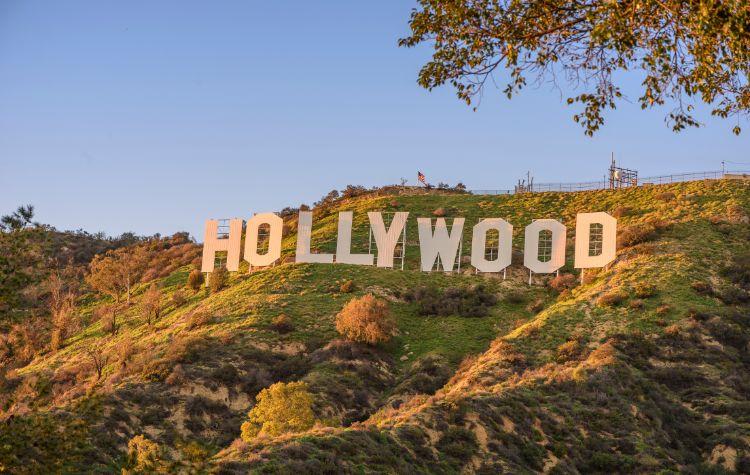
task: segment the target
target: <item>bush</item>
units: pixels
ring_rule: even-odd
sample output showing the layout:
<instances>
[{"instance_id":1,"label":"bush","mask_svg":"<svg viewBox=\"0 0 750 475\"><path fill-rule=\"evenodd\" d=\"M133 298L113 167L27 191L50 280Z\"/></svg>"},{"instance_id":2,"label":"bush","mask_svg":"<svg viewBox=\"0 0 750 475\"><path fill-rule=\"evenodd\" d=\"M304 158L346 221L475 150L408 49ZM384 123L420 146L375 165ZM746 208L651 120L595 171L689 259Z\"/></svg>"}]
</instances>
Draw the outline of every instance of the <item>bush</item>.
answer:
<instances>
[{"instance_id":1,"label":"bush","mask_svg":"<svg viewBox=\"0 0 750 475\"><path fill-rule=\"evenodd\" d=\"M340 285L340 289L339 289L341 293L351 293L354 289L354 284L352 280L348 280L346 281Z\"/></svg>"},{"instance_id":2,"label":"bush","mask_svg":"<svg viewBox=\"0 0 750 475\"><path fill-rule=\"evenodd\" d=\"M309 391L306 382L294 382L288 383L280 382L272 385L268 388L261 391L256 397L257 403L248 414L248 420L241 425L241 438L249 442L259 435L275 436L287 433L292 433L305 431L313 427L315 421L312 409L313 398Z\"/></svg>"},{"instance_id":3,"label":"bush","mask_svg":"<svg viewBox=\"0 0 750 475\"><path fill-rule=\"evenodd\" d=\"M549 285L551 288L559 293L567 289L571 289L575 287L577 283L576 277L572 274L568 273L558 275L549 281Z\"/></svg>"},{"instance_id":4,"label":"bush","mask_svg":"<svg viewBox=\"0 0 750 475\"><path fill-rule=\"evenodd\" d=\"M595 303L599 306L607 307L611 307L621 304L625 299L625 294L617 290L615 290L604 294L599 297Z\"/></svg>"},{"instance_id":5,"label":"bush","mask_svg":"<svg viewBox=\"0 0 750 475\"><path fill-rule=\"evenodd\" d=\"M194 291L199 291L203 285L205 281L203 273L198 270L199 269L195 269L190 272L188 276L188 280L187 285Z\"/></svg>"},{"instance_id":6,"label":"bush","mask_svg":"<svg viewBox=\"0 0 750 475\"><path fill-rule=\"evenodd\" d=\"M542 299L537 299L532 302L526 307L526 310L534 314L539 313L544 307L544 300Z\"/></svg>"},{"instance_id":7,"label":"bush","mask_svg":"<svg viewBox=\"0 0 750 475\"><path fill-rule=\"evenodd\" d=\"M735 255L731 264L722 269L721 273L732 282L746 289L750 289L750 252L745 252L740 254Z\"/></svg>"},{"instance_id":8,"label":"bush","mask_svg":"<svg viewBox=\"0 0 750 475\"><path fill-rule=\"evenodd\" d=\"M557 351L557 362L562 363L575 359L581 355L583 348L579 340L575 339L566 342L558 346Z\"/></svg>"},{"instance_id":9,"label":"bush","mask_svg":"<svg viewBox=\"0 0 750 475\"><path fill-rule=\"evenodd\" d=\"M407 301L418 303L418 311L420 315L435 315L439 316L456 315L464 317L481 317L487 315L490 307L494 306L497 302L496 296L481 285L466 287L451 287L441 290L435 287L420 286L405 295Z\"/></svg>"},{"instance_id":10,"label":"bush","mask_svg":"<svg viewBox=\"0 0 750 475\"><path fill-rule=\"evenodd\" d=\"M618 234L618 247L622 248L625 247L629 247L649 241L656 237L656 230L654 227L647 224L636 224L622 228Z\"/></svg>"},{"instance_id":11,"label":"bush","mask_svg":"<svg viewBox=\"0 0 750 475\"><path fill-rule=\"evenodd\" d=\"M645 282L640 282L635 285L634 289L635 295L639 298L648 298L653 297L656 293L656 286L652 284Z\"/></svg>"},{"instance_id":12,"label":"bush","mask_svg":"<svg viewBox=\"0 0 750 475\"><path fill-rule=\"evenodd\" d=\"M618 219L623 217L632 214L632 208L623 206L619 206L621 207L617 207L612 213L612 216Z\"/></svg>"},{"instance_id":13,"label":"bush","mask_svg":"<svg viewBox=\"0 0 750 475\"><path fill-rule=\"evenodd\" d=\"M212 323L213 319L213 315L204 309L194 309L188 316L187 322L187 326L188 330L192 330L199 327Z\"/></svg>"},{"instance_id":14,"label":"bush","mask_svg":"<svg viewBox=\"0 0 750 475\"><path fill-rule=\"evenodd\" d=\"M672 307L671 306L667 304L660 305L662 306L657 307L656 312L657 315L662 316L667 314L671 311Z\"/></svg>"},{"instance_id":15,"label":"bush","mask_svg":"<svg viewBox=\"0 0 750 475\"><path fill-rule=\"evenodd\" d=\"M519 304L525 302L526 298L522 292L516 290L512 290L505 293L503 297L504 301L511 304Z\"/></svg>"},{"instance_id":16,"label":"bush","mask_svg":"<svg viewBox=\"0 0 750 475\"><path fill-rule=\"evenodd\" d=\"M173 304L176 308L179 307L183 306L187 301L187 297L184 292L178 290L173 293L173 294L171 298Z\"/></svg>"},{"instance_id":17,"label":"bush","mask_svg":"<svg viewBox=\"0 0 750 475\"><path fill-rule=\"evenodd\" d=\"M447 213L446 212L445 208L441 207L439 208L438 208L433 211L433 215L436 217L445 217Z\"/></svg>"},{"instance_id":18,"label":"bush","mask_svg":"<svg viewBox=\"0 0 750 475\"><path fill-rule=\"evenodd\" d=\"M675 193L671 192L664 192L656 195L655 194L655 198L662 201L667 202L673 201L676 197Z\"/></svg>"},{"instance_id":19,"label":"bush","mask_svg":"<svg viewBox=\"0 0 750 475\"><path fill-rule=\"evenodd\" d=\"M118 329L117 321L116 316L117 318L118 307L114 304L106 304L99 307L95 310L95 314L100 320L102 324L102 328L106 333L116 334Z\"/></svg>"},{"instance_id":20,"label":"bush","mask_svg":"<svg viewBox=\"0 0 750 475\"><path fill-rule=\"evenodd\" d=\"M222 290L226 285L228 278L228 272L225 267L220 267L215 269L210 275L209 280L209 289L211 293L216 293Z\"/></svg>"},{"instance_id":21,"label":"bush","mask_svg":"<svg viewBox=\"0 0 750 475\"><path fill-rule=\"evenodd\" d=\"M644 307L644 303L642 300L638 299L633 299L629 304L629 308L634 309L634 310L641 309Z\"/></svg>"},{"instance_id":22,"label":"bush","mask_svg":"<svg viewBox=\"0 0 750 475\"><path fill-rule=\"evenodd\" d=\"M279 333L283 334L288 333L294 330L295 328L292 321L290 317L282 313L273 319L272 324L272 328Z\"/></svg>"},{"instance_id":23,"label":"bush","mask_svg":"<svg viewBox=\"0 0 750 475\"><path fill-rule=\"evenodd\" d=\"M695 281L691 283L691 287L694 291L700 295L711 295L713 292L712 286L709 283L701 281Z\"/></svg>"},{"instance_id":24,"label":"bush","mask_svg":"<svg viewBox=\"0 0 750 475\"><path fill-rule=\"evenodd\" d=\"M155 442L151 441L142 435L137 435L128 442L128 448L126 466L122 471L123 474L149 473L153 473L159 470L163 464L160 447Z\"/></svg>"},{"instance_id":25,"label":"bush","mask_svg":"<svg viewBox=\"0 0 750 475\"><path fill-rule=\"evenodd\" d=\"M390 314L390 310L386 301L378 299L371 294L350 300L336 316L336 330L348 340L365 343L372 345L389 341L396 331L395 321Z\"/></svg>"}]
</instances>

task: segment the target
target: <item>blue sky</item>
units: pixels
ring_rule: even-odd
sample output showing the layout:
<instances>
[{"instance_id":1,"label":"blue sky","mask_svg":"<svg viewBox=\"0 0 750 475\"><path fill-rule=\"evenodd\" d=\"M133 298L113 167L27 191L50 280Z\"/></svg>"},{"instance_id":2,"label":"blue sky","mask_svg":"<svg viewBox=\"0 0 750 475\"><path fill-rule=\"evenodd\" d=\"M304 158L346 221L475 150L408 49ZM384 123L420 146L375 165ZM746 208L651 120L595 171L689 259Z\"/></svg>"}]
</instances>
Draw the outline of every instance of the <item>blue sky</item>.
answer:
<instances>
[{"instance_id":1,"label":"blue sky","mask_svg":"<svg viewBox=\"0 0 750 475\"><path fill-rule=\"evenodd\" d=\"M419 68L429 57L430 48L398 49L397 39L408 34L408 15L414 4L409 0L372 2L330 1L70 1L4 0L0 3L0 214L33 202L39 220L63 229L170 234L184 229L202 238L202 223L206 218L239 216L312 202L331 189L356 184L371 186L398 182L401 176L414 180L418 168L433 182L463 182L473 189L509 188L529 169L539 182L591 180L603 176L612 151L623 165L638 169L643 176L720 169L722 160L749 162L750 125L739 138L729 132L736 121L710 120L704 113L705 128L674 134L663 122L664 110L642 112L636 104L622 104L595 138L587 138L571 118L575 111L551 87L531 88L510 102L498 91L488 90L477 113L458 101L450 88L428 92L415 84ZM627 78L626 87L637 87L637 78Z\"/></svg>"}]
</instances>

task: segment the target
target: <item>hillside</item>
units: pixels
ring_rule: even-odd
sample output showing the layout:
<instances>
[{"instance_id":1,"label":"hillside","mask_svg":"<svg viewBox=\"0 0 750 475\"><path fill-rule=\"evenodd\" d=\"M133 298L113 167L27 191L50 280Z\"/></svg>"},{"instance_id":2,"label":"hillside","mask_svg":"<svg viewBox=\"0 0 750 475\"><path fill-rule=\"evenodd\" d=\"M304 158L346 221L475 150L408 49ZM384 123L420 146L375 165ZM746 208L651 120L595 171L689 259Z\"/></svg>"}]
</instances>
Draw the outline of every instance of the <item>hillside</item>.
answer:
<instances>
[{"instance_id":1,"label":"hillside","mask_svg":"<svg viewBox=\"0 0 750 475\"><path fill-rule=\"evenodd\" d=\"M198 250L194 244L150 246L152 271L133 287L131 304L114 307L111 298L84 287L76 302L76 327L56 350L42 344L20 359L20 338L8 330L2 334L0 380L0 472L23 473L75 472L298 473L670 473L750 473L750 185L740 181L707 181L608 191L491 196L446 192L399 194L398 189L330 201L315 208L314 248L334 252L337 211L354 211L354 252L368 250L367 211L410 211L404 271L345 265L295 264L295 218L285 219L284 263L267 269L233 274L222 291L192 290L185 287ZM532 286L516 252L508 277L475 274L466 265L456 274L418 272L418 234L413 217L435 215L466 217L463 257L469 255L471 227L480 217L503 217L514 225L514 249L521 249L523 229L534 218L557 218L569 227L568 260L561 277L535 275ZM309 386L317 425L304 433L240 440L240 428L260 391L278 382L304 381ZM604 270L588 271L582 285L572 267L572 233L577 212L607 211L619 218L618 259ZM342 340L335 328L335 315L354 297L371 293L389 302L399 333L387 344L370 346ZM487 300L488 304L447 315L423 315L420 309L456 293ZM141 304L153 283L161 289L161 312L149 325ZM106 314L117 307L116 331L108 331ZM139 460L133 439L152 450ZM282 329L273 321L283 313L292 324Z\"/></svg>"}]
</instances>

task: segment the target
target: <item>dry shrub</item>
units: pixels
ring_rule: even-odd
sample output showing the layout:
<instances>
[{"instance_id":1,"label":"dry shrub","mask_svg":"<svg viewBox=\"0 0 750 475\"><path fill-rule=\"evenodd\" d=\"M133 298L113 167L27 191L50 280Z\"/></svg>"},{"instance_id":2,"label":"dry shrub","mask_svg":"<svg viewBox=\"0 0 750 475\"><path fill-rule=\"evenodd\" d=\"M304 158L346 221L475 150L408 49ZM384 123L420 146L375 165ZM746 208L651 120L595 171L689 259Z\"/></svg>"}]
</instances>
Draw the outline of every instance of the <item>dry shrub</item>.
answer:
<instances>
[{"instance_id":1,"label":"dry shrub","mask_svg":"<svg viewBox=\"0 0 750 475\"><path fill-rule=\"evenodd\" d=\"M433 215L436 217L445 217L447 213L445 209L446 208L441 207L439 208L438 208L433 211Z\"/></svg>"},{"instance_id":2,"label":"dry shrub","mask_svg":"<svg viewBox=\"0 0 750 475\"><path fill-rule=\"evenodd\" d=\"M712 287L709 283L701 281L695 281L691 283L691 288L697 293L701 295L711 295L713 291Z\"/></svg>"},{"instance_id":3,"label":"dry shrub","mask_svg":"<svg viewBox=\"0 0 750 475\"><path fill-rule=\"evenodd\" d=\"M612 216L618 219L632 214L632 208L623 206L619 206L612 212Z\"/></svg>"},{"instance_id":4,"label":"dry shrub","mask_svg":"<svg viewBox=\"0 0 750 475\"><path fill-rule=\"evenodd\" d=\"M186 375L183 366L180 364L176 364L169 375L165 380L165 383L171 386L178 386L183 384L186 380Z\"/></svg>"},{"instance_id":5,"label":"dry shrub","mask_svg":"<svg viewBox=\"0 0 750 475\"><path fill-rule=\"evenodd\" d=\"M544 307L544 300L540 298L539 298L530 303L526 308L527 310L528 311L535 314L540 312Z\"/></svg>"},{"instance_id":6,"label":"dry shrub","mask_svg":"<svg viewBox=\"0 0 750 475\"><path fill-rule=\"evenodd\" d=\"M63 333L63 329L59 328L54 328L52 331L50 345L51 351L55 352L59 350L63 346L64 338Z\"/></svg>"},{"instance_id":7,"label":"dry shrub","mask_svg":"<svg viewBox=\"0 0 750 475\"><path fill-rule=\"evenodd\" d=\"M613 290L602 295L597 299L596 304L602 307L613 307L618 305L624 301L626 297L624 293L618 290Z\"/></svg>"},{"instance_id":8,"label":"dry shrub","mask_svg":"<svg viewBox=\"0 0 750 475\"><path fill-rule=\"evenodd\" d=\"M209 280L209 289L211 293L216 293L222 290L226 286L228 278L228 272L225 267L220 267L215 269L210 275Z\"/></svg>"},{"instance_id":9,"label":"dry shrub","mask_svg":"<svg viewBox=\"0 0 750 475\"><path fill-rule=\"evenodd\" d=\"M187 297L183 291L179 290L176 290L172 295L171 299L173 304L176 308L179 307L183 306L186 302L187 301Z\"/></svg>"},{"instance_id":10,"label":"dry shrub","mask_svg":"<svg viewBox=\"0 0 750 475\"><path fill-rule=\"evenodd\" d=\"M187 326L188 330L192 330L213 323L213 315L205 309L199 308L190 312L187 318Z\"/></svg>"},{"instance_id":11,"label":"dry shrub","mask_svg":"<svg viewBox=\"0 0 750 475\"><path fill-rule=\"evenodd\" d=\"M114 304L104 304L95 309L95 315L101 322L103 331L110 333L113 335L117 333L118 328L117 319L118 307Z\"/></svg>"},{"instance_id":12,"label":"dry shrub","mask_svg":"<svg viewBox=\"0 0 750 475\"><path fill-rule=\"evenodd\" d=\"M679 335L680 331L679 327L676 323L665 328L664 331L665 334L671 336L675 336Z\"/></svg>"},{"instance_id":13,"label":"dry shrub","mask_svg":"<svg viewBox=\"0 0 750 475\"><path fill-rule=\"evenodd\" d=\"M549 286L554 290L558 292L562 292L567 289L571 289L575 287L577 283L577 278L572 274L568 273L564 273L555 277L549 281Z\"/></svg>"},{"instance_id":14,"label":"dry shrub","mask_svg":"<svg viewBox=\"0 0 750 475\"><path fill-rule=\"evenodd\" d=\"M661 316L664 315L668 314L672 309L672 307L668 304L663 304L656 308L656 314Z\"/></svg>"},{"instance_id":15,"label":"dry shrub","mask_svg":"<svg viewBox=\"0 0 750 475\"><path fill-rule=\"evenodd\" d=\"M656 293L656 286L652 284L645 282L640 282L635 285L634 289L635 295L639 298L648 298L653 297Z\"/></svg>"},{"instance_id":16,"label":"dry shrub","mask_svg":"<svg viewBox=\"0 0 750 475\"><path fill-rule=\"evenodd\" d=\"M354 284L352 280L347 280L340 285L340 289L339 289L341 293L351 293L354 289Z\"/></svg>"},{"instance_id":17,"label":"dry shrub","mask_svg":"<svg viewBox=\"0 0 750 475\"><path fill-rule=\"evenodd\" d=\"M399 202L398 201L394 199L395 200L391 200L389 203L390 206L395 208L399 206Z\"/></svg>"},{"instance_id":18,"label":"dry shrub","mask_svg":"<svg viewBox=\"0 0 750 475\"><path fill-rule=\"evenodd\" d=\"M728 203L726 211L727 222L734 224L746 224L750 223L750 217L747 212L745 208L738 204L734 203Z\"/></svg>"},{"instance_id":19,"label":"dry shrub","mask_svg":"<svg viewBox=\"0 0 750 475\"><path fill-rule=\"evenodd\" d=\"M644 307L644 303L642 300L638 299L633 299L635 300L630 301L629 306L632 309L641 309Z\"/></svg>"},{"instance_id":20,"label":"dry shrub","mask_svg":"<svg viewBox=\"0 0 750 475\"><path fill-rule=\"evenodd\" d=\"M272 328L279 333L283 334L288 333L294 330L295 328L291 319L288 315L282 313L273 319L272 324Z\"/></svg>"},{"instance_id":21,"label":"dry shrub","mask_svg":"<svg viewBox=\"0 0 750 475\"><path fill-rule=\"evenodd\" d=\"M676 196L674 192L663 192L655 195L655 198L661 201L668 202L673 201L676 197Z\"/></svg>"},{"instance_id":22,"label":"dry shrub","mask_svg":"<svg viewBox=\"0 0 750 475\"><path fill-rule=\"evenodd\" d=\"M374 345L380 343L389 341L396 332L396 325L386 301L377 298L371 294L350 300L336 316L336 330L348 340Z\"/></svg>"},{"instance_id":23,"label":"dry shrub","mask_svg":"<svg viewBox=\"0 0 750 475\"><path fill-rule=\"evenodd\" d=\"M188 276L188 280L187 285L194 291L199 291L203 285L205 281L203 273L198 270L199 269L195 269L190 272Z\"/></svg>"},{"instance_id":24,"label":"dry shrub","mask_svg":"<svg viewBox=\"0 0 750 475\"><path fill-rule=\"evenodd\" d=\"M656 237L656 230L647 224L634 224L636 225L627 226L621 229L618 233L618 247L620 248L629 247L652 240Z\"/></svg>"}]
</instances>

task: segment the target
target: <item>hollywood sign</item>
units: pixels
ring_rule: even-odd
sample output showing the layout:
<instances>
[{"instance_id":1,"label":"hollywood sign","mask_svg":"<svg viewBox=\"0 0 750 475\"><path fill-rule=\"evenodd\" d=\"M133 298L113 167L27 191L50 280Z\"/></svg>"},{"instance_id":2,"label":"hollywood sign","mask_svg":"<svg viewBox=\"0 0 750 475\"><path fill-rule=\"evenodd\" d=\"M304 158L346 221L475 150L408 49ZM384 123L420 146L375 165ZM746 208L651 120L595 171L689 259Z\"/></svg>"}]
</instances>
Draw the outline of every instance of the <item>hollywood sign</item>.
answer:
<instances>
[{"instance_id":1,"label":"hollywood sign","mask_svg":"<svg viewBox=\"0 0 750 475\"><path fill-rule=\"evenodd\" d=\"M217 220L206 220L202 265L202 272L214 271L216 252L227 252L226 268L230 271L238 271L241 257L252 267L264 267L272 265L281 258L283 219L272 212L256 214L245 223L242 219L229 219L229 230L225 237L219 237ZM313 216L311 211L300 211L298 218L296 262L307 263L339 263L393 268L395 251L400 241L403 246L408 212L396 212L387 228L381 212L367 212L378 256L368 253L351 253L353 213L349 211L339 213L336 253L312 253L311 248ZM604 212L579 213L576 218L574 267L581 269L603 267L615 259L617 219ZM460 253L465 218L455 217L449 230L445 218L417 218L421 267L421 271L433 271L439 259L443 272L452 272ZM567 227L555 219L541 219L532 221L524 230L524 266L534 273L553 273L565 264ZM471 265L481 273L500 273L511 264L513 226L502 218L484 218L472 228ZM489 231L497 231L498 239L493 258L488 259L485 253ZM267 228L268 249L261 254L258 249L261 227ZM546 233L546 244L551 248L543 261L539 254L540 234ZM243 226L245 230L244 253L241 249Z\"/></svg>"}]
</instances>

